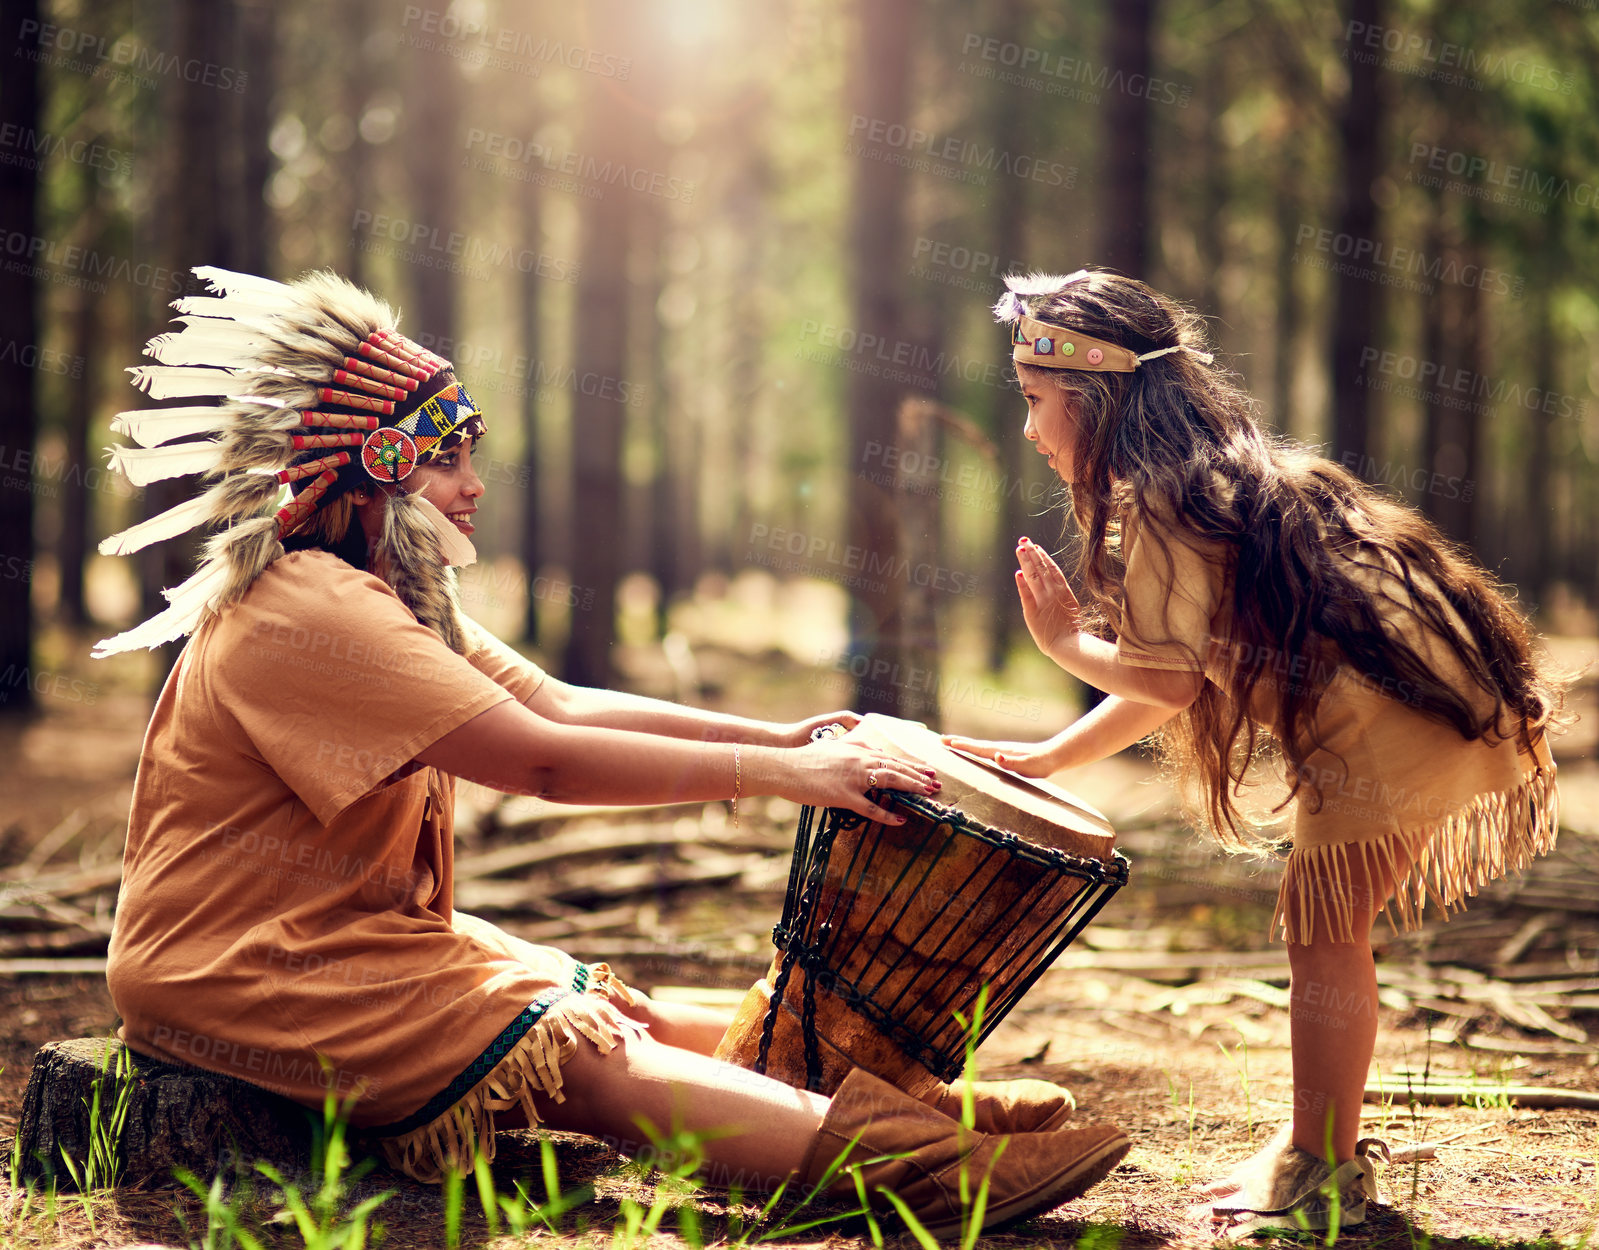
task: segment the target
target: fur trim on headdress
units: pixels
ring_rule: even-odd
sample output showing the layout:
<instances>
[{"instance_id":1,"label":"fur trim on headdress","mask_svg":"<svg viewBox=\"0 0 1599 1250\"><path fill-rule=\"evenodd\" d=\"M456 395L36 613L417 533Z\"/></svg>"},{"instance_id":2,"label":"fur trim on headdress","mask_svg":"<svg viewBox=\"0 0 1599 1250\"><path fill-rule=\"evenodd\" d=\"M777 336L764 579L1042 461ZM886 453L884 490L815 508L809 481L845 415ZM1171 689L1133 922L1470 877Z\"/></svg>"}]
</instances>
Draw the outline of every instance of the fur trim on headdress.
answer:
<instances>
[{"instance_id":1,"label":"fur trim on headdress","mask_svg":"<svg viewBox=\"0 0 1599 1250\"><path fill-rule=\"evenodd\" d=\"M386 581L422 624L434 630L457 654L466 654L465 633L459 617L459 603L455 575L443 562L438 535L418 503L409 495L397 491L386 499L381 532L374 555Z\"/></svg>"}]
</instances>

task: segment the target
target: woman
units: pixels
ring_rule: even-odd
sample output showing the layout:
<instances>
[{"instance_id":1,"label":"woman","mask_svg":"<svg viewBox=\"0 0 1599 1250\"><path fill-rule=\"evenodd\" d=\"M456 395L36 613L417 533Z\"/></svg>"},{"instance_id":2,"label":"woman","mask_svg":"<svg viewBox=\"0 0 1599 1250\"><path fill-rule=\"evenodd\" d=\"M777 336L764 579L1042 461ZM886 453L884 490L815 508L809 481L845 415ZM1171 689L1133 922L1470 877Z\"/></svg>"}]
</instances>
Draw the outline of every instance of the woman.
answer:
<instances>
[{"instance_id":1,"label":"woman","mask_svg":"<svg viewBox=\"0 0 1599 1250\"><path fill-rule=\"evenodd\" d=\"M959 1170L986 1171L1004 1147L1008 1166L993 1179L989 1223L1017 1219L1081 1192L1126 1152L1114 1128L1016 1134L1007 1140L972 1131L859 1072L829 1101L708 1058L722 1027L711 1014L652 1002L598 966L515 939L451 906L454 778L565 802L614 804L709 801L765 793L899 822L866 795L876 788L936 793L938 781L918 765L840 742L808 743L815 720L781 727L564 685L462 617L446 563L470 560L471 518L484 491L471 459L485 421L447 362L399 335L388 306L329 274L286 285L205 268L216 297L179 300L186 328L149 345L159 364L134 373L156 397L225 395L223 405L122 414L117 425L147 446L116 453L139 482L206 467L220 478L207 494L108 542L122 552L207 521L220 526L202 566L159 617L101 645L102 654L194 633L161 693L141 755L108 978L126 1042L136 1051L237 1076L316 1106L328 1087L353 1100L350 1121L398 1167L424 1181L493 1153L495 1123L549 1124L645 1149L637 1120L706 1133L710 1179L751 1188L821 1180L839 1151L861 1164L871 1187L892 1186L932 1226L959 1225ZM214 442L165 444L178 433L215 432ZM274 511L280 485L297 486L297 498Z\"/></svg>"}]
</instances>

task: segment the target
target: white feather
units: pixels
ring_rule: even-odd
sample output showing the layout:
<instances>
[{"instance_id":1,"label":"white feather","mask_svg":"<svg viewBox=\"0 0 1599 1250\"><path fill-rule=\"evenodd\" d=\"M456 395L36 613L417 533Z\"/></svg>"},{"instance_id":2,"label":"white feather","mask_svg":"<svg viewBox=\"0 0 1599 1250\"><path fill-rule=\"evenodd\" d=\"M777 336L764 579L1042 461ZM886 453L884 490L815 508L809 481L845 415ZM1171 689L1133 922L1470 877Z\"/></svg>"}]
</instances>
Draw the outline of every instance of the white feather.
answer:
<instances>
[{"instance_id":1,"label":"white feather","mask_svg":"<svg viewBox=\"0 0 1599 1250\"><path fill-rule=\"evenodd\" d=\"M193 296L172 300L170 306L179 313L202 318L213 323L224 324L230 321L263 330L271 327L281 319L285 310L278 305L254 304L240 299Z\"/></svg>"},{"instance_id":2,"label":"white feather","mask_svg":"<svg viewBox=\"0 0 1599 1250\"><path fill-rule=\"evenodd\" d=\"M145 348L145 354L167 365L206 365L245 369L258 365L260 349L267 344L260 336L235 330L218 332L191 328L175 333L166 333L151 339Z\"/></svg>"},{"instance_id":3,"label":"white feather","mask_svg":"<svg viewBox=\"0 0 1599 1250\"><path fill-rule=\"evenodd\" d=\"M291 287L277 281L214 266L198 266L193 269L195 275L205 281L209 290L240 294L250 300L290 307L301 302Z\"/></svg>"},{"instance_id":4,"label":"white feather","mask_svg":"<svg viewBox=\"0 0 1599 1250\"><path fill-rule=\"evenodd\" d=\"M227 561L214 559L208 561L193 575L178 587L162 592L169 601L169 607L143 623L97 644L92 653L95 659L139 648L153 648L191 632L208 609L213 599L225 588L228 571Z\"/></svg>"},{"instance_id":5,"label":"white feather","mask_svg":"<svg viewBox=\"0 0 1599 1250\"><path fill-rule=\"evenodd\" d=\"M134 386L158 399L225 395L237 386L235 380L239 371L216 369L156 365L127 367Z\"/></svg>"},{"instance_id":6,"label":"white feather","mask_svg":"<svg viewBox=\"0 0 1599 1250\"><path fill-rule=\"evenodd\" d=\"M210 491L196 496L166 511L107 538L99 544L99 552L104 555L126 555L152 544L188 532L209 520L211 508Z\"/></svg>"},{"instance_id":7,"label":"white feather","mask_svg":"<svg viewBox=\"0 0 1599 1250\"><path fill-rule=\"evenodd\" d=\"M144 486L156 481L188 474L209 472L220 463L223 448L221 443L214 440L147 449L108 447L111 467L124 473L133 485Z\"/></svg>"},{"instance_id":8,"label":"white feather","mask_svg":"<svg viewBox=\"0 0 1599 1250\"><path fill-rule=\"evenodd\" d=\"M212 405L199 406L146 410L133 410L117 413L110 419L113 432L132 438L143 447L150 448L179 437L223 429L232 421L224 408Z\"/></svg>"}]
</instances>

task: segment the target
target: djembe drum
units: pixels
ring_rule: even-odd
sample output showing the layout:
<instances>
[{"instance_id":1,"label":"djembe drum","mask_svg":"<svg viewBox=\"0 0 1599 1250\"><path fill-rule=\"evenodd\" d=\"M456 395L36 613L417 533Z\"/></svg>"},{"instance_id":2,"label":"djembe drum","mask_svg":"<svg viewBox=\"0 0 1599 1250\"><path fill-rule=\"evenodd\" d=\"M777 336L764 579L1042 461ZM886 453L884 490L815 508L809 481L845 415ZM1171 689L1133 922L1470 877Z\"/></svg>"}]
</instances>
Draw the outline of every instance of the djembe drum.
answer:
<instances>
[{"instance_id":1,"label":"djembe drum","mask_svg":"<svg viewBox=\"0 0 1599 1250\"><path fill-rule=\"evenodd\" d=\"M923 725L871 714L846 737L933 766L943 785L937 802L897 791L873 792L880 805L908 817L904 825L883 825L843 809L803 810L781 920L772 932L777 953L767 975L749 991L716 1053L719 1058L831 1096L852 1067L861 1067L917 1097L961 1075L969 1043L980 1044L1127 878L1127 861L1113 850L1113 830L1101 814L1061 789L1027 780L945 746Z\"/></svg>"}]
</instances>

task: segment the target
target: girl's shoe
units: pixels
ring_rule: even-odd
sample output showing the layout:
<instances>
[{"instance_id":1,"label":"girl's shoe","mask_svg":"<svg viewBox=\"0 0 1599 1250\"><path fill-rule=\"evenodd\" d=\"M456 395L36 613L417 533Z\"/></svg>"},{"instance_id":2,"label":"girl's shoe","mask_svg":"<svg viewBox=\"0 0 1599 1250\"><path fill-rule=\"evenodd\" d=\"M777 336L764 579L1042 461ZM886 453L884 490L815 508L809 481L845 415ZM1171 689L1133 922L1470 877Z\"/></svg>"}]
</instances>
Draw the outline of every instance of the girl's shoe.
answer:
<instances>
[{"instance_id":1,"label":"girl's shoe","mask_svg":"<svg viewBox=\"0 0 1599 1250\"><path fill-rule=\"evenodd\" d=\"M1389 1161L1389 1148L1377 1138L1366 1138L1357 1144L1355 1157L1333 1169L1323 1159L1292 1146L1285 1149L1272 1180L1270 1191L1260 1207L1212 1205L1211 1218L1225 1224L1228 1233L1241 1234L1274 1229L1328 1230L1364 1223L1367 1201L1381 1202L1376 1163Z\"/></svg>"}]
</instances>

